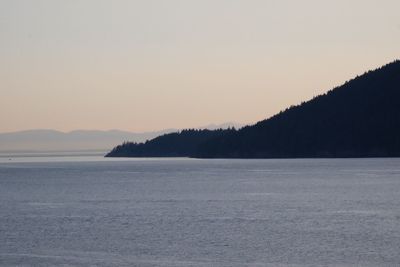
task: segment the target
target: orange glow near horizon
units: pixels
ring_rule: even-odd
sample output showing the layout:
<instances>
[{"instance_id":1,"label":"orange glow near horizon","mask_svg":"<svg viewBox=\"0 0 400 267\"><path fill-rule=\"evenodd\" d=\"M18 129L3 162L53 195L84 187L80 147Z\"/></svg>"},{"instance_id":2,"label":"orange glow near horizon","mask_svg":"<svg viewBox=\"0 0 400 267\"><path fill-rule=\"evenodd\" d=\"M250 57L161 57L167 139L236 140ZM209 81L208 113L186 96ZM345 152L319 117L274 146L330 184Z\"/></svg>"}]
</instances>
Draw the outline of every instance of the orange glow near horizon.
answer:
<instances>
[{"instance_id":1,"label":"orange glow near horizon","mask_svg":"<svg viewBox=\"0 0 400 267\"><path fill-rule=\"evenodd\" d=\"M252 123L264 119L289 106L321 94L370 69L374 69L399 58L400 36L399 1L341 0L330 2L308 0L299 2L286 0L245 1L236 0L172 1L52 1L48 0L34 1L8 0L0 2L0 58L0 132L45 128L66 131L77 129L119 129L139 132L175 128L189 128L224 122Z\"/></svg>"}]
</instances>

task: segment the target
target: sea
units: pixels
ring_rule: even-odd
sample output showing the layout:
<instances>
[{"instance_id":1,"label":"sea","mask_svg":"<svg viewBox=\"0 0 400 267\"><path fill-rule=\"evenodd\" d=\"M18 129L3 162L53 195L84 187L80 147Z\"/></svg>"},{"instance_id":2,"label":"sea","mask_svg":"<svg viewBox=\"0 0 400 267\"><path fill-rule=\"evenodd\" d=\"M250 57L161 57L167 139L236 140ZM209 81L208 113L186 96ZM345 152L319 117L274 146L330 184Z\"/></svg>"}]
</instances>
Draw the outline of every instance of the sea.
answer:
<instances>
[{"instance_id":1,"label":"sea","mask_svg":"<svg viewBox=\"0 0 400 267\"><path fill-rule=\"evenodd\" d=\"M162 266L224 267L261 266L293 267L308 266L400 266L400 159L265 159L260 160L230 159L197 159L177 158L127 159L105 158L100 154L28 154L20 155L0 155L0 266L141 266L145 267Z\"/></svg>"}]
</instances>

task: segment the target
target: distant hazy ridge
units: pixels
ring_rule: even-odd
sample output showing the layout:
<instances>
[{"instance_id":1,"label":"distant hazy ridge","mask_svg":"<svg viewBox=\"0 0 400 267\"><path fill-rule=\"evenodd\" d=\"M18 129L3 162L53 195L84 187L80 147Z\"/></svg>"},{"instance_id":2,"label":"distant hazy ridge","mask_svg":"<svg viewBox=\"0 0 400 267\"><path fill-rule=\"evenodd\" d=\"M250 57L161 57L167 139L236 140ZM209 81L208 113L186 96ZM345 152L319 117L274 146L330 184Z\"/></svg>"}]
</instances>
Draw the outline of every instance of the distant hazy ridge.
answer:
<instances>
[{"instance_id":1,"label":"distant hazy ridge","mask_svg":"<svg viewBox=\"0 0 400 267\"><path fill-rule=\"evenodd\" d=\"M152 139L160 135L177 131L177 129L167 129L158 131L137 133L117 130L102 131L96 130L78 130L65 133L65 132L43 129L39 129L35 130L31 130L6 133L0 133L0 152L27 151L85 151L89 150L108 151L115 146L125 141L138 142L143 142L147 140ZM198 128L205 129L226 128L236 124L231 122L218 125L212 124Z\"/></svg>"},{"instance_id":2,"label":"distant hazy ridge","mask_svg":"<svg viewBox=\"0 0 400 267\"><path fill-rule=\"evenodd\" d=\"M134 133L115 130L109 131L86 131L80 130L66 133L52 130L30 130L18 132L0 134L0 151L52 151L56 150L61 151L86 150L108 150L117 144L124 141L133 140L144 141L155 137L166 132L175 131L173 130L169 130L157 132L139 133Z\"/></svg>"}]
</instances>

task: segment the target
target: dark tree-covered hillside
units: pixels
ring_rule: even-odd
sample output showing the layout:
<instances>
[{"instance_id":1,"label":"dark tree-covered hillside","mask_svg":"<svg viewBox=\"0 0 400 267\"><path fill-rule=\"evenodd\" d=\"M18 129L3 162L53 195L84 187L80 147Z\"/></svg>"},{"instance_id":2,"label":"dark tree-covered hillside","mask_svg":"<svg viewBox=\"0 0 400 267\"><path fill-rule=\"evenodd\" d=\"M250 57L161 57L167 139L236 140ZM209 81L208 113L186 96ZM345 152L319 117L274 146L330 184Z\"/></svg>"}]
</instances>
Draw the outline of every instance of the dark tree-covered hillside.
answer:
<instances>
[{"instance_id":1,"label":"dark tree-covered hillside","mask_svg":"<svg viewBox=\"0 0 400 267\"><path fill-rule=\"evenodd\" d=\"M300 105L291 107L268 119L261 121L254 125L245 127L237 131L233 130L202 131L190 130L158 137L143 144L126 143L113 149L107 156L157 157L186 156L204 158L286 158L309 157L396 157L400 156L400 61L395 61L385 66L359 76L343 85Z\"/></svg>"},{"instance_id":2,"label":"dark tree-covered hillside","mask_svg":"<svg viewBox=\"0 0 400 267\"><path fill-rule=\"evenodd\" d=\"M236 131L233 129L221 130L223 129L215 130L197 130L191 129L179 132L167 134L158 137L144 143L137 143L127 142L114 148L111 152L106 155L106 157L188 157L196 154L199 146L206 141L224 134Z\"/></svg>"},{"instance_id":3,"label":"dark tree-covered hillside","mask_svg":"<svg viewBox=\"0 0 400 267\"><path fill-rule=\"evenodd\" d=\"M246 127L233 134L221 136L209 141L198 150L196 157L253 158L334 157L395 157L400 156L400 61L396 61L374 71L370 71L348 82L343 85L300 105L292 107L266 120L260 122L252 126Z\"/></svg>"}]
</instances>

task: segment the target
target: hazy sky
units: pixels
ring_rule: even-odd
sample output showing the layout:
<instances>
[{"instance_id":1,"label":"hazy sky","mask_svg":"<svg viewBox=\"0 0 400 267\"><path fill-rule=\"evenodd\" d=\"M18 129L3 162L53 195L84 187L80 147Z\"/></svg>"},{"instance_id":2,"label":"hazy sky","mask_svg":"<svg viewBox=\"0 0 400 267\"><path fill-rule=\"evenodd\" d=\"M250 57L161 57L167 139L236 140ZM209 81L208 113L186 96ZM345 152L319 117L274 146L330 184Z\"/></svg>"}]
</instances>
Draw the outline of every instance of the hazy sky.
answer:
<instances>
[{"instance_id":1,"label":"hazy sky","mask_svg":"<svg viewBox=\"0 0 400 267\"><path fill-rule=\"evenodd\" d=\"M392 61L400 56L400 0L394 0L157 0L102 1L98 0L56 0L40 1L0 0L0 132L37 128L51 128L65 131L75 129L121 129L135 131L192 127L229 121L252 123L270 116L286 107L326 91L365 71Z\"/></svg>"}]
</instances>

